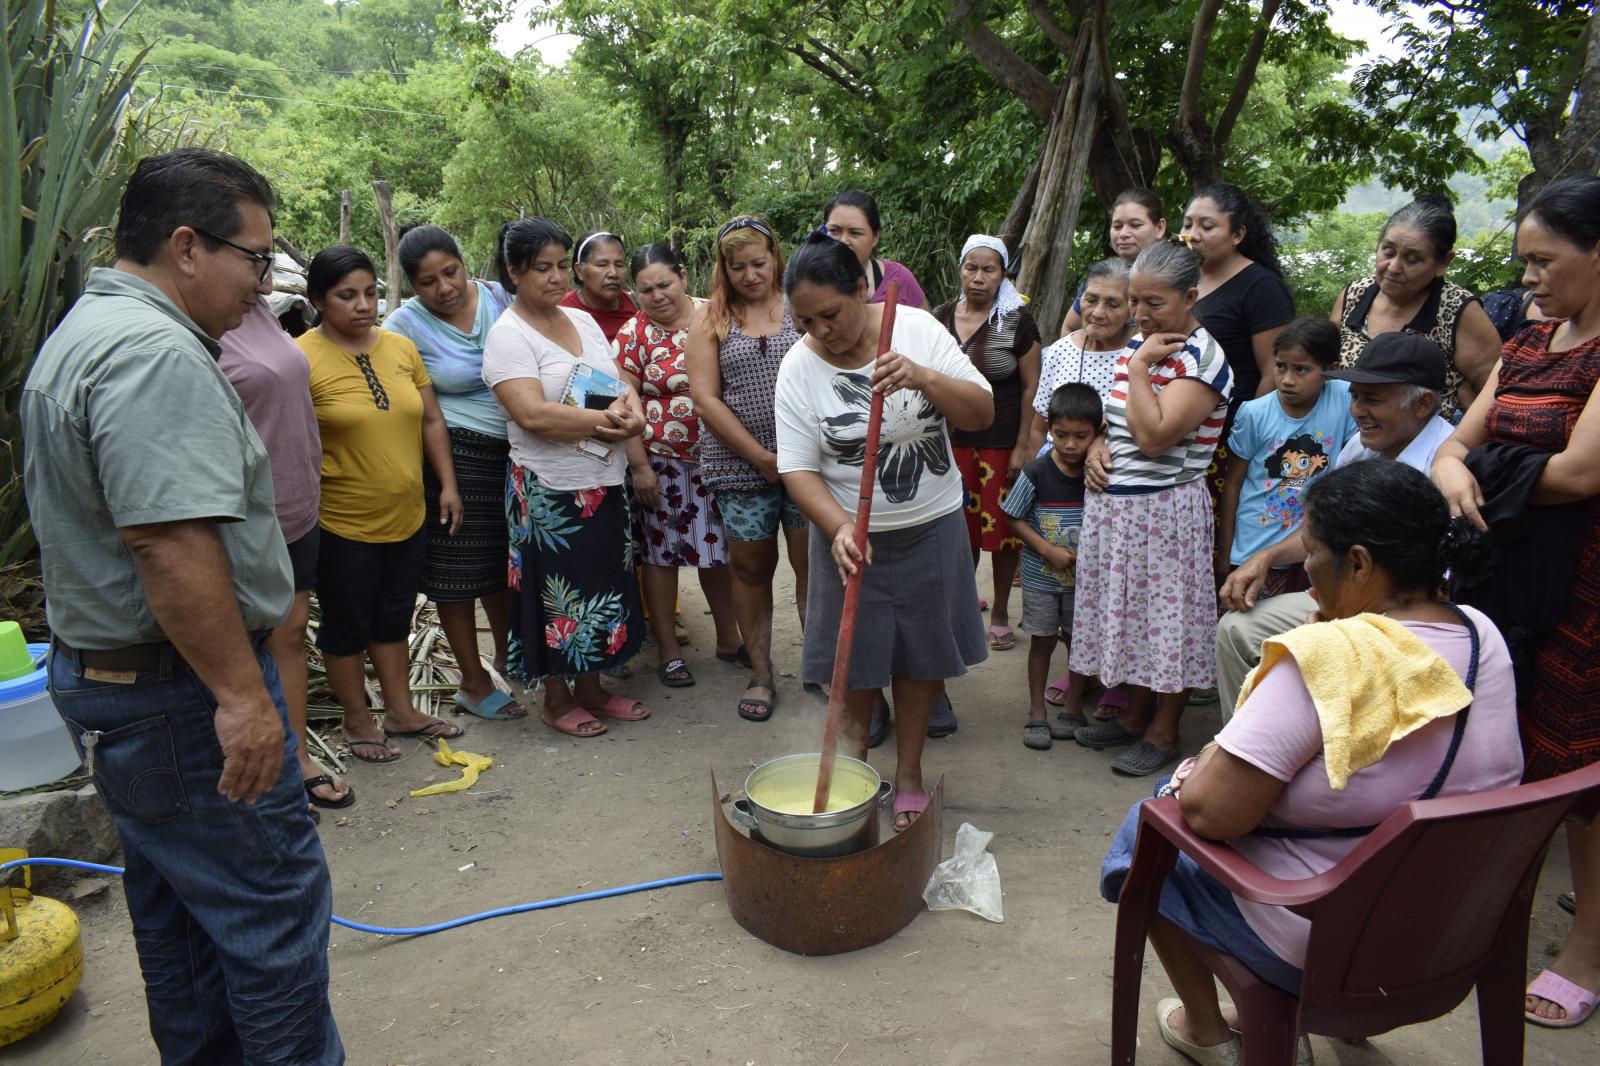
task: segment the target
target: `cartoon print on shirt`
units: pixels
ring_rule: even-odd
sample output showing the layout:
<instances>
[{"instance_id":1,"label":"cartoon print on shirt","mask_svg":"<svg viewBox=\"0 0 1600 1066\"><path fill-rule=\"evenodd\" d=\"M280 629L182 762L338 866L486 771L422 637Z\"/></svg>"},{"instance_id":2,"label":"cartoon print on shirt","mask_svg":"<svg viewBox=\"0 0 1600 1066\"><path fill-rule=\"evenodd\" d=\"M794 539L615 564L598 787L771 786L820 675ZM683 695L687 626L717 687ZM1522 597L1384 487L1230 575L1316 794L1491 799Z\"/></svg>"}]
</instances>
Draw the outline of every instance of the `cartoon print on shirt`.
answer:
<instances>
[{"instance_id":1,"label":"cartoon print on shirt","mask_svg":"<svg viewBox=\"0 0 1600 1066\"><path fill-rule=\"evenodd\" d=\"M1329 467L1328 443L1314 434L1301 434L1284 440L1264 461L1267 491L1259 522L1264 527L1275 527L1284 533L1299 528L1305 517L1301 496L1314 477Z\"/></svg>"}]
</instances>

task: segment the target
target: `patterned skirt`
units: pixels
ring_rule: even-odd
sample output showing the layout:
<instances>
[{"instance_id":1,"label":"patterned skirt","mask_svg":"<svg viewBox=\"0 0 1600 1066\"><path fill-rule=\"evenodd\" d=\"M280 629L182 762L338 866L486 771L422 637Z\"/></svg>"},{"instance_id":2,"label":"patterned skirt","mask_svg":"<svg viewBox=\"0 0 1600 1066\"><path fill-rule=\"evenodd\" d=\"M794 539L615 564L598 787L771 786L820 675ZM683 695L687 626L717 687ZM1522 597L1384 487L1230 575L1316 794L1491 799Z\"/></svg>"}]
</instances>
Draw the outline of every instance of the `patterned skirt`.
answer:
<instances>
[{"instance_id":1,"label":"patterned skirt","mask_svg":"<svg viewBox=\"0 0 1600 1066\"><path fill-rule=\"evenodd\" d=\"M1600 652L1600 533L1600 501L1591 502L1591 522L1583 542L1571 592L1557 629L1536 646L1529 689L1518 692L1519 714L1525 761L1524 781L1540 780L1576 770L1600 761Z\"/></svg>"},{"instance_id":2,"label":"patterned skirt","mask_svg":"<svg viewBox=\"0 0 1600 1066\"><path fill-rule=\"evenodd\" d=\"M511 615L514 633L520 638L521 662L525 677L570 676L612 669L637 654L644 630L625 489L621 485L572 491L545 489L530 470L511 466L505 502L509 533L509 564L507 578L513 596Z\"/></svg>"},{"instance_id":3,"label":"patterned skirt","mask_svg":"<svg viewBox=\"0 0 1600 1066\"><path fill-rule=\"evenodd\" d=\"M439 483L430 466L424 465L426 552L421 591L436 603L468 602L503 591L506 587L507 530L504 499L509 450L508 441L453 427L449 431L453 463L463 511L462 526L453 536L439 524Z\"/></svg>"},{"instance_id":4,"label":"patterned skirt","mask_svg":"<svg viewBox=\"0 0 1600 1066\"><path fill-rule=\"evenodd\" d=\"M961 474L966 497L965 516L970 545L982 551L993 552L1022 548L1021 540L1012 534L1001 507L1012 486L1007 474L1012 449L1004 448L979 448L952 446L955 462Z\"/></svg>"},{"instance_id":5,"label":"patterned skirt","mask_svg":"<svg viewBox=\"0 0 1600 1066\"><path fill-rule=\"evenodd\" d=\"M636 506L645 563L658 566L708 568L724 565L728 561L722 520L714 495L703 486L698 464L684 460L651 454L649 462L659 481L659 501L655 510Z\"/></svg>"},{"instance_id":6,"label":"patterned skirt","mask_svg":"<svg viewBox=\"0 0 1600 1066\"><path fill-rule=\"evenodd\" d=\"M1107 687L1127 682L1165 694L1215 686L1217 605L1212 566L1213 518L1210 496L1203 479L1198 478L1177 487L1143 495L1087 494L1076 571L1076 601L1070 649L1070 669L1096 677Z\"/></svg>"}]
</instances>

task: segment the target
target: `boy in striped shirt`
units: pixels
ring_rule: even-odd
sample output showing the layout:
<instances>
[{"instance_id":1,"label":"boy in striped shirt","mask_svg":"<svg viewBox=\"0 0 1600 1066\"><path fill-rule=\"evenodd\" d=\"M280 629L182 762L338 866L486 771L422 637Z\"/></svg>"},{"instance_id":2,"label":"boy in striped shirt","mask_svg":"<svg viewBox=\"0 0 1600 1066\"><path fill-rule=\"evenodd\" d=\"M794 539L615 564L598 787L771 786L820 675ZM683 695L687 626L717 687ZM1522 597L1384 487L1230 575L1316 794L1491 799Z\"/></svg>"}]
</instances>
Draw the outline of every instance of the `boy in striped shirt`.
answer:
<instances>
[{"instance_id":1,"label":"boy in striped shirt","mask_svg":"<svg viewBox=\"0 0 1600 1066\"><path fill-rule=\"evenodd\" d=\"M1065 707L1054 723L1047 718L1045 695L1051 657L1059 637L1070 637L1074 599L1076 551L1081 528L1084 499L1084 464L1090 447L1103 428L1103 411L1098 393L1088 385L1072 383L1058 387L1050 398L1047 415L1049 449L1024 467L1002 505L1012 531L1024 542L1021 571L1023 606L1021 629L1031 637L1028 665L1030 712L1023 736L1026 747L1048 750L1054 739L1069 739L1075 727L1087 724L1080 709L1090 678L1071 672Z\"/></svg>"}]
</instances>

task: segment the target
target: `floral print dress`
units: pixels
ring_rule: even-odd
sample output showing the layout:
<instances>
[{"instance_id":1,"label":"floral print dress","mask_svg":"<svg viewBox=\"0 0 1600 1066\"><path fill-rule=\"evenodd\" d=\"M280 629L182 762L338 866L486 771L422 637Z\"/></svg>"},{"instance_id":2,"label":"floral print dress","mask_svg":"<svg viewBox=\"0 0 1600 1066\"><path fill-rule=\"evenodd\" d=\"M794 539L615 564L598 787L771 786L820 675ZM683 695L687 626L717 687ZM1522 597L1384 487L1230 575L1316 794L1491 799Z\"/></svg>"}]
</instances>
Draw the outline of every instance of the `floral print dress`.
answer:
<instances>
[{"instance_id":1,"label":"floral print dress","mask_svg":"<svg viewBox=\"0 0 1600 1066\"><path fill-rule=\"evenodd\" d=\"M507 502L510 543L508 582L518 605L523 665L526 677L569 676L613 669L636 655L644 634L625 488L611 485L573 491L546 489L529 470L514 464L510 469Z\"/></svg>"},{"instance_id":2,"label":"floral print dress","mask_svg":"<svg viewBox=\"0 0 1600 1066\"><path fill-rule=\"evenodd\" d=\"M671 330L657 325L642 311L618 331L612 346L622 370L637 379L646 423L644 440L649 462L659 482L659 500L655 508L636 507L645 563L656 566L710 568L727 563L726 540L722 517L713 494L703 483L700 466L700 421L689 386L684 358L687 327Z\"/></svg>"}]
</instances>

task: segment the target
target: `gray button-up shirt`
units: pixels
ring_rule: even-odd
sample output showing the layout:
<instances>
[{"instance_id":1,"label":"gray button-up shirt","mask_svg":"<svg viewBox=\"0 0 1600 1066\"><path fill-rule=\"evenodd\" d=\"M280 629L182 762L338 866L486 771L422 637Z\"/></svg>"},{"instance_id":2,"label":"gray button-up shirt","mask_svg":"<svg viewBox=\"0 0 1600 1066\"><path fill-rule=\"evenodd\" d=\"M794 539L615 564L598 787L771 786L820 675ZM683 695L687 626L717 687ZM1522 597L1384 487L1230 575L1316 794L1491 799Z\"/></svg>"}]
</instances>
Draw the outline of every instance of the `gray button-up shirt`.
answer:
<instances>
[{"instance_id":1,"label":"gray button-up shirt","mask_svg":"<svg viewBox=\"0 0 1600 1066\"><path fill-rule=\"evenodd\" d=\"M26 495L41 554L49 623L55 636L74 648L103 649L166 639L150 610L133 557L118 532L123 527L198 519L214 519L231 566L235 593L247 630L273 628L288 614L294 594L290 563L275 512L272 480L266 451L216 360L220 347L155 286L127 272L104 268L92 271L84 294L39 351L21 396Z\"/></svg>"}]
</instances>

